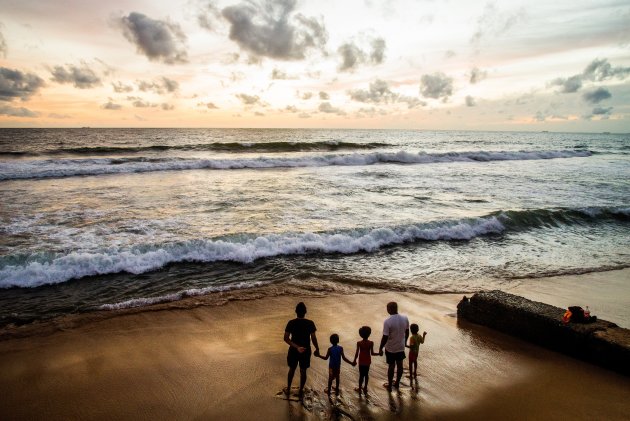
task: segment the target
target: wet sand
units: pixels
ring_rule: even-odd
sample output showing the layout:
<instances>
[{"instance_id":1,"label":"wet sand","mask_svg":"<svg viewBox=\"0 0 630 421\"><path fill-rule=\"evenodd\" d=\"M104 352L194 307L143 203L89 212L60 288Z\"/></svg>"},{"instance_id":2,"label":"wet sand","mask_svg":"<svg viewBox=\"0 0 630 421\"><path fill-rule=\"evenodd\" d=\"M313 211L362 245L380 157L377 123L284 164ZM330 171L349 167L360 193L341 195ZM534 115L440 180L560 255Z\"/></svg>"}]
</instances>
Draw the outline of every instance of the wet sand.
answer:
<instances>
[{"instance_id":1,"label":"wet sand","mask_svg":"<svg viewBox=\"0 0 630 421\"><path fill-rule=\"evenodd\" d=\"M336 295L322 298L285 296L230 302L224 305L144 312L91 321L69 329L0 341L0 419L130 419L139 420L172 419L298 420L343 418L387 420L426 419L627 419L630 409L630 378L472 324L458 321L454 314L459 295L429 295L398 293ZM425 345L421 346L417 387L411 388L408 378L399 393L387 393L382 386L387 373L383 357L375 357L371 368L368 400L354 392L359 370L343 363L341 375L342 397L330 400L323 394L327 376L327 362L314 358L309 373L305 405L276 397L286 383L286 346L282 340L283 332L297 302L303 299L309 308L307 316L316 322L321 350L327 349L329 334L338 333L347 354L353 355L360 325L367 324L373 328L372 340L378 344L387 301L398 300L401 311L428 333Z\"/></svg>"}]
</instances>

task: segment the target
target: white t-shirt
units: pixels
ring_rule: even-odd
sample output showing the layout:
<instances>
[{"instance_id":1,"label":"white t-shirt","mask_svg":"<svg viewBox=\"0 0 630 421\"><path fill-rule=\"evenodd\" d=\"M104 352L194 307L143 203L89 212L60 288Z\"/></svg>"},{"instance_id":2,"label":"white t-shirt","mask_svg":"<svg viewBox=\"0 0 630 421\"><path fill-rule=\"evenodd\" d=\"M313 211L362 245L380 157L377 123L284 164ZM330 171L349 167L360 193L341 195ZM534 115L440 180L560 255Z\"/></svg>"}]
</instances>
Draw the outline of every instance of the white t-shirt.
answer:
<instances>
[{"instance_id":1,"label":"white t-shirt","mask_svg":"<svg viewBox=\"0 0 630 421\"><path fill-rule=\"evenodd\" d=\"M405 352L405 330L409 329L409 322L406 316L398 314L394 314L384 321L383 334L389 337L385 345L385 350L391 353Z\"/></svg>"}]
</instances>

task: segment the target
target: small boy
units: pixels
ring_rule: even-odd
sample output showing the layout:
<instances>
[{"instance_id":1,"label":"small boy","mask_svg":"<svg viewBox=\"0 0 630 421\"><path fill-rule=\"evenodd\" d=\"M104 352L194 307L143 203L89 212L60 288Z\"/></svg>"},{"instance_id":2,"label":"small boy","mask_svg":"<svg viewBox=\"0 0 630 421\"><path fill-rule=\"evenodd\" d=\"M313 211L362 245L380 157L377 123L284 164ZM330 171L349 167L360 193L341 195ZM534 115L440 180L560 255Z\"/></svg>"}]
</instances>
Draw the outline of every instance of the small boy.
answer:
<instances>
[{"instance_id":1,"label":"small boy","mask_svg":"<svg viewBox=\"0 0 630 421\"><path fill-rule=\"evenodd\" d=\"M318 355L319 357L325 360L330 358L329 365L329 372L328 387L325 392L330 395L332 388L332 382L334 378L336 381L336 395L339 395L340 371L341 361L342 357L344 361L354 366L356 364L345 357L342 347L338 345L339 341L339 336L333 333L330 337L330 341L332 346L328 348L325 356Z\"/></svg>"},{"instance_id":2,"label":"small boy","mask_svg":"<svg viewBox=\"0 0 630 421\"><path fill-rule=\"evenodd\" d=\"M417 378L417 361L419 349L419 345L424 343L427 332L425 331L421 337L418 333L419 331L419 326L415 323L410 325L411 336L409 338L409 345L406 347L410 348L409 355L409 366L410 378Z\"/></svg>"},{"instance_id":3,"label":"small boy","mask_svg":"<svg viewBox=\"0 0 630 421\"><path fill-rule=\"evenodd\" d=\"M371 356L380 355L374 351L373 347L374 343L368 339L371 333L371 328L368 326L364 326L359 329L359 334L362 340L357 342L357 346L353 362L355 365L358 357L359 367L359 386L356 390L361 394L362 390L367 396L367 389L369 377L369 370L371 362ZM365 384L363 385L364 380Z\"/></svg>"}]
</instances>

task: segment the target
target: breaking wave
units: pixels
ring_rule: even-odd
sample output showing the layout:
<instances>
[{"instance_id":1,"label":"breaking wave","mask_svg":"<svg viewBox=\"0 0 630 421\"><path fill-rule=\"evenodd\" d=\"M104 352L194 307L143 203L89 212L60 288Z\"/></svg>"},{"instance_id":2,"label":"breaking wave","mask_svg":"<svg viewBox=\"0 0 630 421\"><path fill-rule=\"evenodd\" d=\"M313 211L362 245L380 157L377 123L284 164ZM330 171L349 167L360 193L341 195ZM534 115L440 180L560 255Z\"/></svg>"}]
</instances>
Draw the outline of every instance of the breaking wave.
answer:
<instances>
[{"instance_id":1,"label":"breaking wave","mask_svg":"<svg viewBox=\"0 0 630 421\"><path fill-rule=\"evenodd\" d=\"M383 152L339 154L293 157L265 157L230 159L149 158L145 157L121 158L52 159L9 162L0 162L0 180L30 179L128 173L206 169L226 170L235 169L247 169L339 166L360 166L378 164L421 164L459 162L482 162L516 160L531 160L584 157L592 156L592 152L579 150L561 150L559 151L519 151L515 152L495 151L461 152L426 154L422 152Z\"/></svg>"},{"instance_id":2,"label":"breaking wave","mask_svg":"<svg viewBox=\"0 0 630 421\"><path fill-rule=\"evenodd\" d=\"M501 234L507 231L519 231L538 227L606 220L621 221L630 221L630 208L603 208L589 207L572 209L542 209L496 212L482 217L390 227L384 227L336 232L281 234L253 236L246 238L242 236L219 239L200 239L164 244L145 245L122 249L109 248L100 252L83 252L79 251L48 257L29 256L18 259L10 256L6 261L11 263L0 268L0 288L29 287L60 283L89 276L111 274L123 272L139 274L157 270L171 263L184 262L228 262L249 263L262 258L277 256L322 253L348 254L362 252L374 252L384 247L422 241L438 241L467 240L486 235Z\"/></svg>"}]
</instances>

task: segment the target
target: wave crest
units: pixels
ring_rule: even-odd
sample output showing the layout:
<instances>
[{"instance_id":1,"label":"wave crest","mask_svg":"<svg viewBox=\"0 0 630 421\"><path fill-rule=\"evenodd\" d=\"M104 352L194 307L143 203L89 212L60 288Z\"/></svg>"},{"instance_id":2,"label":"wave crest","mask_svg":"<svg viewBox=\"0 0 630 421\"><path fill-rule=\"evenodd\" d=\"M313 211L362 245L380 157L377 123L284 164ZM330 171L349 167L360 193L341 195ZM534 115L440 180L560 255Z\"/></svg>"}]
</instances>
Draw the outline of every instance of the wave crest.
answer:
<instances>
[{"instance_id":1,"label":"wave crest","mask_svg":"<svg viewBox=\"0 0 630 421\"><path fill-rule=\"evenodd\" d=\"M429 154L421 152L410 152L406 151L341 154L335 154L295 157L264 157L232 159L149 158L145 157L121 158L52 159L9 162L0 163L0 180L30 179L128 173L206 169L224 170L237 169L284 168L338 166L359 166L379 164L421 164L459 162L482 162L516 160L530 160L585 157L593 155L590 151L563 150L559 151L518 151L514 152L494 151L458 152Z\"/></svg>"}]
</instances>

